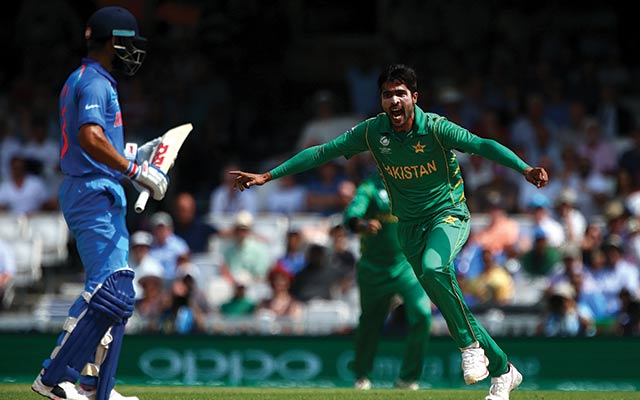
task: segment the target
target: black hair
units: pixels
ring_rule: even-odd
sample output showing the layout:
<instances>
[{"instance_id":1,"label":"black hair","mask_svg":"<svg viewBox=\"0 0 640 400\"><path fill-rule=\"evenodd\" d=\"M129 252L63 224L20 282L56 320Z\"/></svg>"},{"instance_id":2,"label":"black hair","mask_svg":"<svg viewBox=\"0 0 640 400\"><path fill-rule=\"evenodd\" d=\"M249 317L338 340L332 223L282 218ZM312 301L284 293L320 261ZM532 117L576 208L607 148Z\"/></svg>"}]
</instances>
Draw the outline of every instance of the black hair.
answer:
<instances>
[{"instance_id":1,"label":"black hair","mask_svg":"<svg viewBox=\"0 0 640 400\"><path fill-rule=\"evenodd\" d=\"M412 68L402 64L391 64L379 75L378 82L378 86L381 91L385 82L398 82L405 85L409 89L411 93L417 92L418 87L417 84L417 77L415 72Z\"/></svg>"}]
</instances>

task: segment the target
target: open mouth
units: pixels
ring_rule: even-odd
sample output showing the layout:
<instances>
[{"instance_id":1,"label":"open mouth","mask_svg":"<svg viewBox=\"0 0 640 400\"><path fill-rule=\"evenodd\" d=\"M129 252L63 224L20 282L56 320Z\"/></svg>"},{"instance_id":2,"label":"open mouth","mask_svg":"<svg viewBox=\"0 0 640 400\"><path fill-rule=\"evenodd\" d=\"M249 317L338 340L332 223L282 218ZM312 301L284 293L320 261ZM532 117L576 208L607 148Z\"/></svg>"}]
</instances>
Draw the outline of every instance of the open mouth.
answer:
<instances>
[{"instance_id":1,"label":"open mouth","mask_svg":"<svg viewBox=\"0 0 640 400\"><path fill-rule=\"evenodd\" d=\"M403 112L402 108L392 108L390 111L391 117L395 118L393 119L398 119L402 117L403 116Z\"/></svg>"}]
</instances>

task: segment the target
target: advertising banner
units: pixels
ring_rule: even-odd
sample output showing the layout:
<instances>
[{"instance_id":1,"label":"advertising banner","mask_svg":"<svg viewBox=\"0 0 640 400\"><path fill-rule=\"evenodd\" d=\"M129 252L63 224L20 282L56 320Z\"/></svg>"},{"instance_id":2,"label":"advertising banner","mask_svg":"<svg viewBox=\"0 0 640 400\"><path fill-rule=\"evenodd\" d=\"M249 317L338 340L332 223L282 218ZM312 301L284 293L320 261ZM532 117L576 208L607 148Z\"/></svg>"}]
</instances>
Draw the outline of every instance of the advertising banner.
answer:
<instances>
[{"instance_id":1,"label":"advertising banner","mask_svg":"<svg viewBox=\"0 0 640 400\"><path fill-rule=\"evenodd\" d=\"M158 336L128 335L125 339L117 376L119 382L129 384L172 385L247 386L352 387L354 379L350 368L353 358L353 336L290 337L284 336ZM635 366L640 349L640 339L604 338L553 339L547 338L501 338L498 342L525 377L524 388L571 390L640 390L640 374ZM0 365L0 378L6 382L31 382L38 372L43 359L49 354L56 342L56 336L40 334L0 334L3 361ZM450 338L436 337L430 341L420 382L421 387L444 388L465 388L460 367L460 353ZM400 369L403 341L401 337L385 337L379 346L371 379L376 387L391 387ZM489 385L489 379L480 385Z\"/></svg>"}]
</instances>

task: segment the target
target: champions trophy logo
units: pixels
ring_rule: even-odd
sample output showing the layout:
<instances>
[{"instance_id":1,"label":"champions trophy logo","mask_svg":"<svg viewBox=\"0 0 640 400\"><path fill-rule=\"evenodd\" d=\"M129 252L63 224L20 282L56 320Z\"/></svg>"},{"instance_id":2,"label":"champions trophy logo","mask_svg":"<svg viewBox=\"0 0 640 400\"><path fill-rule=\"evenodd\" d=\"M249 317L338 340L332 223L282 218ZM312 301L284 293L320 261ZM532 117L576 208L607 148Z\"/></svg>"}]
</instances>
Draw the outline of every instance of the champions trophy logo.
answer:
<instances>
[{"instance_id":1,"label":"champions trophy logo","mask_svg":"<svg viewBox=\"0 0 640 400\"><path fill-rule=\"evenodd\" d=\"M386 136L381 136L380 140L379 141L382 146L384 146L385 147L380 147L379 149L382 154L389 154L391 153L391 149L387 147L390 143L390 141L389 137L385 135Z\"/></svg>"}]
</instances>

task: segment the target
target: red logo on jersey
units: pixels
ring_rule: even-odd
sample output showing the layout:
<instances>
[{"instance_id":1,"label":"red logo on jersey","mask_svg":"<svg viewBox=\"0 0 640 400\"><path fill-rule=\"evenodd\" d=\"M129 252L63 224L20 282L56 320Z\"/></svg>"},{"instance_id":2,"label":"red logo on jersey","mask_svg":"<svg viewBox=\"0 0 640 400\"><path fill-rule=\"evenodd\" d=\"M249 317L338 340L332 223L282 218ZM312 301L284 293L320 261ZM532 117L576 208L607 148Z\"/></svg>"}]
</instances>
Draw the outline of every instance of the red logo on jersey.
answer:
<instances>
[{"instance_id":1,"label":"red logo on jersey","mask_svg":"<svg viewBox=\"0 0 640 400\"><path fill-rule=\"evenodd\" d=\"M115 117L114 126L114 127L118 127L123 125L122 117L121 112L117 112Z\"/></svg>"},{"instance_id":2,"label":"red logo on jersey","mask_svg":"<svg viewBox=\"0 0 640 400\"><path fill-rule=\"evenodd\" d=\"M157 149L152 161L152 164L156 166L161 166L164 161L165 156L164 155L169 147L167 144L162 143L158 145Z\"/></svg>"}]
</instances>

